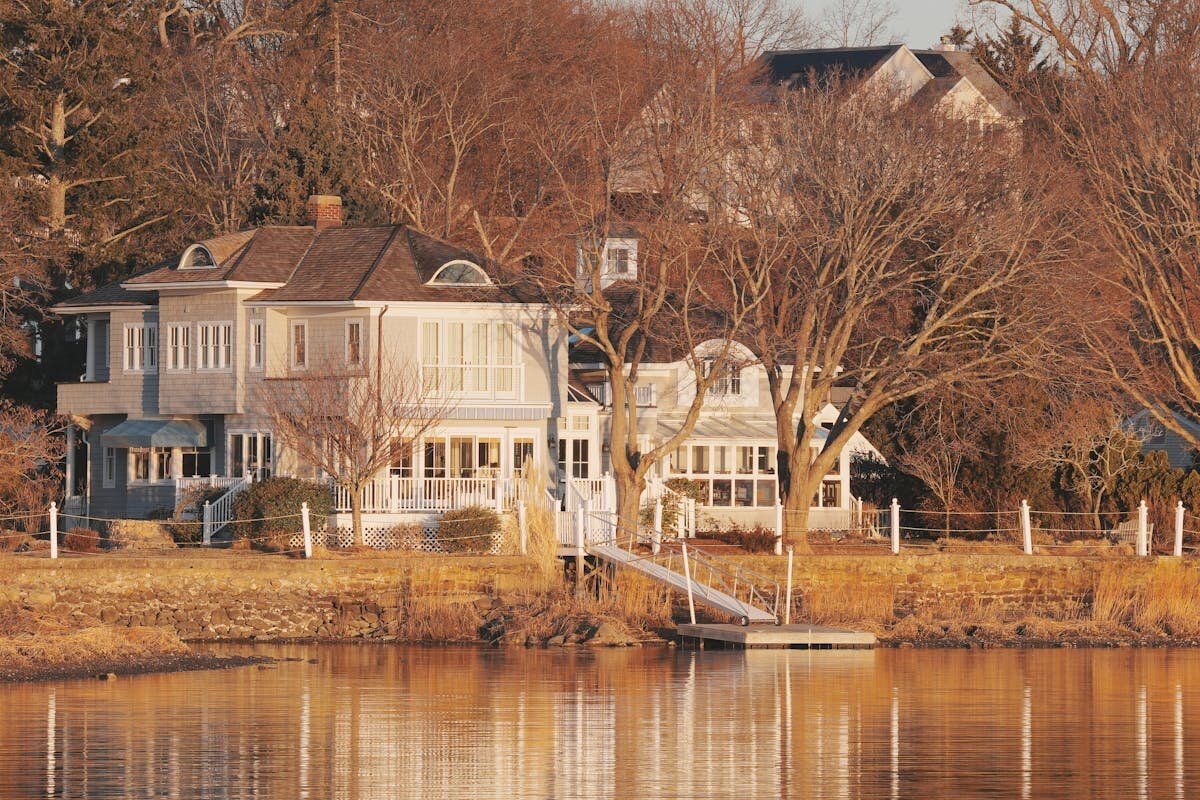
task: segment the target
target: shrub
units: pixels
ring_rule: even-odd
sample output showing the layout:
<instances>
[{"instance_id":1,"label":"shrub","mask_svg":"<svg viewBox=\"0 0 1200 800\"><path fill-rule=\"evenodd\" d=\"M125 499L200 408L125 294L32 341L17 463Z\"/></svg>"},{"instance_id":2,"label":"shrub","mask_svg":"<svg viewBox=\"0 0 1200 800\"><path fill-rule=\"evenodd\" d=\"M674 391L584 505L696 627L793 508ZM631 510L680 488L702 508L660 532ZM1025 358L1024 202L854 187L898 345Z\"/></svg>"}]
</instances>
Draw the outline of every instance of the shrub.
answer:
<instances>
[{"instance_id":1,"label":"shrub","mask_svg":"<svg viewBox=\"0 0 1200 800\"><path fill-rule=\"evenodd\" d=\"M323 483L290 478L272 477L251 485L234 499L233 514L235 520L254 520L233 524L234 539L259 538L269 532L290 529L294 532L301 529L300 512L301 504L307 502L313 527L320 527L332 511L333 495L329 486Z\"/></svg>"},{"instance_id":2,"label":"shrub","mask_svg":"<svg viewBox=\"0 0 1200 800\"><path fill-rule=\"evenodd\" d=\"M98 531L86 528L72 528L66 532L63 538L63 548L75 552L97 552L101 550L100 543L101 537Z\"/></svg>"},{"instance_id":3,"label":"shrub","mask_svg":"<svg viewBox=\"0 0 1200 800\"><path fill-rule=\"evenodd\" d=\"M456 553L486 553L491 551L495 545L500 528L500 516L492 509L481 506L469 506L447 512L441 517L437 533L438 544L447 552Z\"/></svg>"},{"instance_id":4,"label":"shrub","mask_svg":"<svg viewBox=\"0 0 1200 800\"><path fill-rule=\"evenodd\" d=\"M416 551L423 550L427 539L424 526L417 523L403 523L394 526L389 530L386 539L388 549L393 549L409 551Z\"/></svg>"},{"instance_id":5,"label":"shrub","mask_svg":"<svg viewBox=\"0 0 1200 800\"><path fill-rule=\"evenodd\" d=\"M773 553L775 542L775 530L759 525L753 528L745 529L735 526L726 531L716 530L706 532L705 536L725 543L739 546L749 553Z\"/></svg>"},{"instance_id":6,"label":"shrub","mask_svg":"<svg viewBox=\"0 0 1200 800\"><path fill-rule=\"evenodd\" d=\"M33 537L26 533L19 531L8 529L0 529L0 552L22 552L32 549Z\"/></svg>"}]
</instances>

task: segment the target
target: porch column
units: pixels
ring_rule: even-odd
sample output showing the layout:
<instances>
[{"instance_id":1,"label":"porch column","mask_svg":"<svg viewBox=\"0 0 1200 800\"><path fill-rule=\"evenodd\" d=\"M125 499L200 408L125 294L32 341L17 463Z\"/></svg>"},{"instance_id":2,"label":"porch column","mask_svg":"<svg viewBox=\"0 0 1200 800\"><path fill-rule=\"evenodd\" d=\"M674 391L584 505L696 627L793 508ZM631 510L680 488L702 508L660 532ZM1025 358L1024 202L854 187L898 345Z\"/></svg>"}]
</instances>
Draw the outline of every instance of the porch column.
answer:
<instances>
[{"instance_id":1,"label":"porch column","mask_svg":"<svg viewBox=\"0 0 1200 800\"><path fill-rule=\"evenodd\" d=\"M84 380L89 381L94 380L95 374L96 349L95 332L95 321L90 315L87 319L86 347L85 354L85 371Z\"/></svg>"},{"instance_id":2,"label":"porch column","mask_svg":"<svg viewBox=\"0 0 1200 800\"><path fill-rule=\"evenodd\" d=\"M65 476L66 487L65 496L70 497L74 497L75 479L75 467L76 427L73 422L68 421L66 425L66 443Z\"/></svg>"},{"instance_id":3,"label":"porch column","mask_svg":"<svg viewBox=\"0 0 1200 800\"><path fill-rule=\"evenodd\" d=\"M843 448L839 456L840 469L841 495L841 501L840 506L843 508L850 508L850 475L849 471L850 463L850 454L847 448Z\"/></svg>"}]
</instances>

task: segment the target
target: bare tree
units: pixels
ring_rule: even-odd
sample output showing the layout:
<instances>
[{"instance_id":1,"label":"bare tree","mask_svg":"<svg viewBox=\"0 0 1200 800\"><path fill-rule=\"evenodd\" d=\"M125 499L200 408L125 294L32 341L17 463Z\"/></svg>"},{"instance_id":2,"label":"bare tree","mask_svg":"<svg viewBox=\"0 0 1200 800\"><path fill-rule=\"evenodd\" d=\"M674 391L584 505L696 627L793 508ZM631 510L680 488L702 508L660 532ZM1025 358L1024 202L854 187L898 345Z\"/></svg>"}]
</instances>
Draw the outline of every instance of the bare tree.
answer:
<instances>
[{"instance_id":1,"label":"bare tree","mask_svg":"<svg viewBox=\"0 0 1200 800\"><path fill-rule=\"evenodd\" d=\"M730 170L739 209L759 240L737 266L743 291L759 295L751 327L754 348L766 369L777 424L780 484L789 537L803 544L810 501L852 435L881 410L897 402L957 384L982 385L1024 370L1024 355L1037 346L1047 327L1045 309L1026 300L1047 267L1061 262L1061 214L1054 211L1045 182L1021 171L1010 134L897 106L889 92L844 86L828 92L793 92L781 97L750 126L763 146L739 149ZM850 396L816 456L809 449L817 440L817 414L841 386Z\"/></svg>"},{"instance_id":2,"label":"bare tree","mask_svg":"<svg viewBox=\"0 0 1200 800\"><path fill-rule=\"evenodd\" d=\"M300 461L322 471L350 496L355 545L364 545L362 522L362 496L364 488L395 459L410 455L415 442L440 424L449 409L446 401L438 397L437 387L422 379L418 366L378 353L372 368L355 370L330 360L285 377L265 379L259 394L262 412L270 419L279 442Z\"/></svg>"},{"instance_id":3,"label":"bare tree","mask_svg":"<svg viewBox=\"0 0 1200 800\"><path fill-rule=\"evenodd\" d=\"M959 506L962 496L961 473L973 450L969 435L981 422L970 405L957 398L942 395L933 397L905 417L900 426L911 443L894 459L901 469L922 482L940 505L944 517L943 533L949 537L951 528L951 512Z\"/></svg>"},{"instance_id":4,"label":"bare tree","mask_svg":"<svg viewBox=\"0 0 1200 800\"><path fill-rule=\"evenodd\" d=\"M897 14L895 5L888 0L835 0L824 9L818 24L820 39L826 47L861 47L888 43L894 35L892 27Z\"/></svg>"},{"instance_id":5,"label":"bare tree","mask_svg":"<svg viewBox=\"0 0 1200 800\"><path fill-rule=\"evenodd\" d=\"M61 499L63 487L62 476L62 461L65 453L62 420L46 412L18 405L8 400L0 400L0 511L14 515L27 515L24 526L28 532L36 531L44 511L51 500Z\"/></svg>"}]
</instances>

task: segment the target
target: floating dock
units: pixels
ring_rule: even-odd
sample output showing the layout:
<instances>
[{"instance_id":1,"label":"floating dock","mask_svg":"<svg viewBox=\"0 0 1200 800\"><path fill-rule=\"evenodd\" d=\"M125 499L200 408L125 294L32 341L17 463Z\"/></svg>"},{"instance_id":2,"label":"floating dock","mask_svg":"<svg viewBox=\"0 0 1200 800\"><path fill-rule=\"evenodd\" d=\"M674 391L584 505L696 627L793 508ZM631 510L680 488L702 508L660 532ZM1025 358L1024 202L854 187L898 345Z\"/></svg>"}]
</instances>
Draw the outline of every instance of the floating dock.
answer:
<instances>
[{"instance_id":1,"label":"floating dock","mask_svg":"<svg viewBox=\"0 0 1200 800\"><path fill-rule=\"evenodd\" d=\"M764 649L872 649L876 643L875 635L867 632L800 623L785 625L684 624L678 626L677 633L684 647L709 648Z\"/></svg>"}]
</instances>

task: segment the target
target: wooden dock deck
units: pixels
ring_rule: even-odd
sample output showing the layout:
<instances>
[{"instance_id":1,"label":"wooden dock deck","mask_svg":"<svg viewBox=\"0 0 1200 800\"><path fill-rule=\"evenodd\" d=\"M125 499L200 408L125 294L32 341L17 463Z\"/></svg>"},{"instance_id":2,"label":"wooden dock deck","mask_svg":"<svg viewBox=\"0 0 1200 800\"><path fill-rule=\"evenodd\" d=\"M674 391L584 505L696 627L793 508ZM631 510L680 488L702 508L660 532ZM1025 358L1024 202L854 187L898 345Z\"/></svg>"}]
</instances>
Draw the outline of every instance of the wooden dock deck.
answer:
<instances>
[{"instance_id":1,"label":"wooden dock deck","mask_svg":"<svg viewBox=\"0 0 1200 800\"><path fill-rule=\"evenodd\" d=\"M869 649L875 647L876 639L872 633L803 623L784 625L684 624L678 625L677 632L683 645L703 649L707 647L749 649Z\"/></svg>"}]
</instances>

